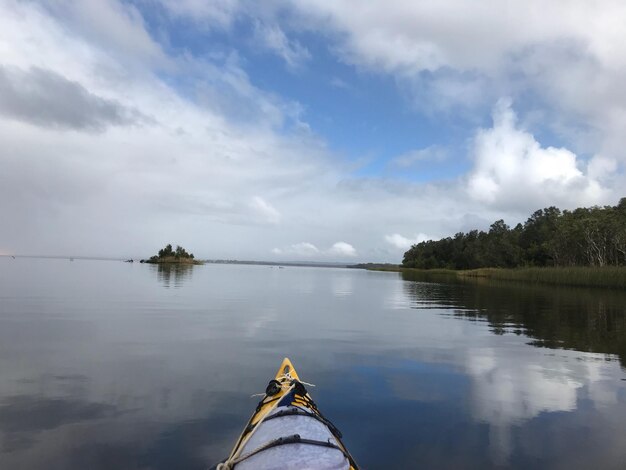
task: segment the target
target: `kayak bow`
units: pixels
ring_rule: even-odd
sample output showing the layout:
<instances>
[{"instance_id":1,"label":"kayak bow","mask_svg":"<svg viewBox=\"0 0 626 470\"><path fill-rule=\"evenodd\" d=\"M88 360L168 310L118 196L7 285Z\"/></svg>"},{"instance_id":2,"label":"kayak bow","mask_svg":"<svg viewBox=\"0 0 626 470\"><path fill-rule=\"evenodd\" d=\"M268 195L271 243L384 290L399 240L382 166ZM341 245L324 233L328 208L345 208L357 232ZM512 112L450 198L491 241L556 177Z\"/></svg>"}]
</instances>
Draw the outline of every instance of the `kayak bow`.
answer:
<instances>
[{"instance_id":1,"label":"kayak bow","mask_svg":"<svg viewBox=\"0 0 626 470\"><path fill-rule=\"evenodd\" d=\"M237 441L228 459L214 467L218 470L246 470L253 469L260 470L279 469L358 470L358 467L341 440L341 433L330 421L323 416L310 396L289 359L285 357L274 379L270 380L263 397Z\"/></svg>"}]
</instances>

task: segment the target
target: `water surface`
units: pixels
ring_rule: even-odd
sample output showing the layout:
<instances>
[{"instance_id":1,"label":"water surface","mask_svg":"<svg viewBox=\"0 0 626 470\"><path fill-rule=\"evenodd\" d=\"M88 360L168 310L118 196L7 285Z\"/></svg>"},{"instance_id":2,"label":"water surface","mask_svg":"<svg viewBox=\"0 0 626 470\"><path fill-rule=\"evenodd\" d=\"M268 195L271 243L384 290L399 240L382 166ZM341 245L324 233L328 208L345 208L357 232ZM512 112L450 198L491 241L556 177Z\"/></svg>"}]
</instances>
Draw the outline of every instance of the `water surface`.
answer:
<instances>
[{"instance_id":1,"label":"water surface","mask_svg":"<svg viewBox=\"0 0 626 470\"><path fill-rule=\"evenodd\" d=\"M249 396L262 391L284 355L291 357L304 380L318 385L310 391L320 407L343 432L347 446L364 468L623 468L626 457L626 294L616 291L549 288L515 284L430 282L397 274L341 269L224 265L191 266L180 269L106 261L20 259L0 258L0 468L127 469L202 469L225 456L257 402Z\"/></svg>"}]
</instances>

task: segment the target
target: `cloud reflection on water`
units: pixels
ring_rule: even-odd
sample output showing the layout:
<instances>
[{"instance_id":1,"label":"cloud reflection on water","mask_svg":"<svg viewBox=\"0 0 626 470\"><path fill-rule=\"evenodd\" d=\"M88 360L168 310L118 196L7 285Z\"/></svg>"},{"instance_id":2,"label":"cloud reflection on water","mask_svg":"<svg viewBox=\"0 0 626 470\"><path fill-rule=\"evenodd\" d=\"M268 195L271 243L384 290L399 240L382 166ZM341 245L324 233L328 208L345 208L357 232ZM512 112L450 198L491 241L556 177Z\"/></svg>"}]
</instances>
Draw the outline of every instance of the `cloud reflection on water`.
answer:
<instances>
[{"instance_id":1,"label":"cloud reflection on water","mask_svg":"<svg viewBox=\"0 0 626 470\"><path fill-rule=\"evenodd\" d=\"M626 297L610 292L577 290L576 296L563 297L563 289L514 285L434 284L417 281L405 283L405 292L412 302L413 308L421 309L445 306L454 309L456 318L482 319L489 322L491 331L508 338L504 341L490 336L478 344L465 346L458 354L465 364L465 371L470 378L470 412L475 420L489 424L489 444L492 461L495 465L509 466L516 446L515 431L543 413L576 412L583 399L600 413L617 405L626 402L623 395L624 387L616 386L616 379L622 374L611 355L571 351L547 352L546 345L569 348L575 346L621 353L624 338L609 336L614 324L623 326L626 315ZM598 312L603 320L610 314L611 322L599 321L593 318ZM521 332L535 336L536 340L529 342ZM553 328L555 315L560 323L560 328ZM587 334L589 322L593 325L592 335ZM528 343L541 348L527 348Z\"/></svg>"}]
</instances>

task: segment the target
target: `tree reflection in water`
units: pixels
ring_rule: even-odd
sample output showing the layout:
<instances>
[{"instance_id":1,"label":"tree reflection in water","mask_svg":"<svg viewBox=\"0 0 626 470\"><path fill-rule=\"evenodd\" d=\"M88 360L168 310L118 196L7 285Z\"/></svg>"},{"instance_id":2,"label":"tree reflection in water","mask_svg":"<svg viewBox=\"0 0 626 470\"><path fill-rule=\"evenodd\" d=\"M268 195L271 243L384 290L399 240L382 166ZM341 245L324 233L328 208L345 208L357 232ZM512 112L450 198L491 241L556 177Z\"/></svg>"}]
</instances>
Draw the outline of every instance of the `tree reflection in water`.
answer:
<instances>
[{"instance_id":1,"label":"tree reflection in water","mask_svg":"<svg viewBox=\"0 0 626 470\"><path fill-rule=\"evenodd\" d=\"M179 288L192 277L194 265L192 264L164 263L159 263L161 264L152 265L154 269L156 269L158 280L163 283L164 287L168 288L172 287Z\"/></svg>"},{"instance_id":2,"label":"tree reflection in water","mask_svg":"<svg viewBox=\"0 0 626 470\"><path fill-rule=\"evenodd\" d=\"M405 290L415 307L424 308L429 305L454 309L455 315L487 320L494 334L524 334L533 340L528 343L538 347L573 350L618 355L622 367L626 367L626 293L616 290L560 287L479 279L436 276L417 272L402 272L402 278L411 282L405 283Z\"/></svg>"}]
</instances>

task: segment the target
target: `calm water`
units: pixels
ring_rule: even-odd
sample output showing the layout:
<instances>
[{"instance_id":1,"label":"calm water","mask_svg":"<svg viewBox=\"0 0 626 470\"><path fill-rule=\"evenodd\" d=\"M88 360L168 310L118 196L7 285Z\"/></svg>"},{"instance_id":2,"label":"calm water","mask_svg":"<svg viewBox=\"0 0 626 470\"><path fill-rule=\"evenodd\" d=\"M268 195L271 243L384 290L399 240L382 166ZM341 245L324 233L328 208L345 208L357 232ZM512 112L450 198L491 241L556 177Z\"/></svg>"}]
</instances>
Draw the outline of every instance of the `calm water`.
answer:
<instances>
[{"instance_id":1,"label":"calm water","mask_svg":"<svg viewBox=\"0 0 626 470\"><path fill-rule=\"evenodd\" d=\"M208 265L170 271L151 266L116 262L0 258L0 469L202 469L225 456L257 402L249 396L262 391L284 355L291 357L304 380L318 384L311 392L321 408L343 432L347 446L364 468L625 468L626 443L626 293L511 285L451 284L403 278L399 274L337 269L220 265Z\"/></svg>"}]
</instances>

